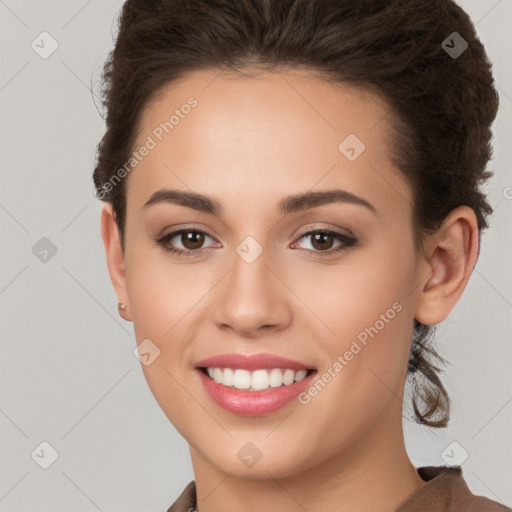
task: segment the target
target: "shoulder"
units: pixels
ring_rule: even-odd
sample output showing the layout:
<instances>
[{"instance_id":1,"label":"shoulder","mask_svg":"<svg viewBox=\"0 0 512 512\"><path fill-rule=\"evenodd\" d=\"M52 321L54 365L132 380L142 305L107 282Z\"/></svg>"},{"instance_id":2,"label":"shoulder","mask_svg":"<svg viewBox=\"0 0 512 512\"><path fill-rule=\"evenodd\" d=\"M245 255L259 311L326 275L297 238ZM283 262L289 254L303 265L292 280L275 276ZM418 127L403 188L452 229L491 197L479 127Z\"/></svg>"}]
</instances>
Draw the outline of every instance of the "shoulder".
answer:
<instances>
[{"instance_id":1,"label":"shoulder","mask_svg":"<svg viewBox=\"0 0 512 512\"><path fill-rule=\"evenodd\" d=\"M167 512L195 512L196 504L196 493L195 480L191 480L187 485L179 496L172 505L168 508Z\"/></svg>"},{"instance_id":2,"label":"shoulder","mask_svg":"<svg viewBox=\"0 0 512 512\"><path fill-rule=\"evenodd\" d=\"M466 483L460 466L426 466L417 469L418 474L426 483L412 496L403 504L399 508L396 512L421 512L425 511L452 512L512 512L512 508L483 496L473 494Z\"/></svg>"}]
</instances>

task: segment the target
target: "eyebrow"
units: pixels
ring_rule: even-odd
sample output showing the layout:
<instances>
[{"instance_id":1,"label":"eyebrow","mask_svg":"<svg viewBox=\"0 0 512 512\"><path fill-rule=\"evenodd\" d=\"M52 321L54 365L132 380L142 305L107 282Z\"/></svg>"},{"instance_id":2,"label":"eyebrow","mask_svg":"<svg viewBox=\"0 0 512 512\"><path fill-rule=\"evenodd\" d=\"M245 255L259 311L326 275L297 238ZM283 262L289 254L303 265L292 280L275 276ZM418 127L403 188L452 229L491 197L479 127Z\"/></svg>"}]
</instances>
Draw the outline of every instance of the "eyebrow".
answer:
<instances>
[{"instance_id":1,"label":"eyebrow","mask_svg":"<svg viewBox=\"0 0 512 512\"><path fill-rule=\"evenodd\" d=\"M303 193L289 196L280 201L277 208L277 214L282 216L288 214L332 203L347 203L362 206L370 210L373 214L377 214L376 208L368 201L350 192L339 189L331 189L323 191L310 191ZM202 194L164 188L153 193L147 202L143 205L142 210L146 209L153 205L164 203L175 204L217 216L223 216L223 209L220 203L216 200Z\"/></svg>"}]
</instances>

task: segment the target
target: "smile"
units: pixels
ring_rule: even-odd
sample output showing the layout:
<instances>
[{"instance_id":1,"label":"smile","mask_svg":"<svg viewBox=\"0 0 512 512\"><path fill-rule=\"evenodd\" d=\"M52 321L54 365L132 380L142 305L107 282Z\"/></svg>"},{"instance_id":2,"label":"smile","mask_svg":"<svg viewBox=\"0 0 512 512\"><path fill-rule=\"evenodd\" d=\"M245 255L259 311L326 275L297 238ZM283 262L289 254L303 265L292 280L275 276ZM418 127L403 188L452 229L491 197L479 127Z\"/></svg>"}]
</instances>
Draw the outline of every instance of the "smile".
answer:
<instances>
[{"instance_id":1,"label":"smile","mask_svg":"<svg viewBox=\"0 0 512 512\"><path fill-rule=\"evenodd\" d=\"M240 368L234 369L230 368L208 367L202 370L215 382L227 387L232 387L240 390L257 391L265 390L269 388L275 388L283 386L289 386L295 382L299 382L305 378L311 370L299 370L275 368L267 369L260 369L252 371Z\"/></svg>"}]
</instances>

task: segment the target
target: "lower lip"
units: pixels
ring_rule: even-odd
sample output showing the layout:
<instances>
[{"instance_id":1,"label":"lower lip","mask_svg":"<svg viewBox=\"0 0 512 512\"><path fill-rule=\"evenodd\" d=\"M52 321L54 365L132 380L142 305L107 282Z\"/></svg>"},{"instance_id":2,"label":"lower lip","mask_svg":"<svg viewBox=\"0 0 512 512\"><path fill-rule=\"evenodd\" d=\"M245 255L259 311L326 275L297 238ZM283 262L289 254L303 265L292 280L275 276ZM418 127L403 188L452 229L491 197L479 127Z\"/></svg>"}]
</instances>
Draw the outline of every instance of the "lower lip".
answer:
<instances>
[{"instance_id":1,"label":"lower lip","mask_svg":"<svg viewBox=\"0 0 512 512\"><path fill-rule=\"evenodd\" d=\"M225 386L216 382L205 375L201 369L197 369L202 383L204 387L213 400L220 406L229 412L240 415L247 416L259 416L272 413L280 409L290 402L310 385L312 379L315 375L316 371L312 372L300 381L289 385L284 385L259 391L254 391L240 390L233 387Z\"/></svg>"}]
</instances>

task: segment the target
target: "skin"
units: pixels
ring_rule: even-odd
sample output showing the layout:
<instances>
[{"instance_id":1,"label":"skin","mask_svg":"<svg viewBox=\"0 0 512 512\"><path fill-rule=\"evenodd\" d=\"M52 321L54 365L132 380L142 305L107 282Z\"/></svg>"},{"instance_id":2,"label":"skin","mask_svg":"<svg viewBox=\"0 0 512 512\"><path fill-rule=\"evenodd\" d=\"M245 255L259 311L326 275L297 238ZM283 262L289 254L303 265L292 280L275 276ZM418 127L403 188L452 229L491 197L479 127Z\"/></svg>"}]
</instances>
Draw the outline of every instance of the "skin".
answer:
<instances>
[{"instance_id":1,"label":"skin","mask_svg":"<svg viewBox=\"0 0 512 512\"><path fill-rule=\"evenodd\" d=\"M385 102L371 93L352 88L337 89L311 74L282 68L275 72L264 71L253 78L211 70L196 71L168 88L143 111L136 148L140 147L155 128L193 95L199 104L140 162L127 178L126 248L123 254L110 203L104 206L100 220L109 273L119 301L128 305L121 315L134 323L137 343L149 338L162 352L150 365L141 365L151 390L166 416L189 443L200 512L227 510L334 511L370 510L392 512L424 484L406 453L402 427L402 402L414 319L429 325L443 321L461 297L477 259L478 239L475 213L465 205L452 211L438 231L426 239L421 255L414 252L411 218L411 189L391 162ZM403 307L306 406L295 400L273 414L250 418L227 412L214 403L201 385L193 364L201 359L226 352L249 354L268 352L306 363L323 374L361 333L397 302ZM356 204L332 203L282 216L275 214L278 203L289 194L342 188L370 202L378 213ZM219 200L224 211L220 217L175 204L158 204L140 211L153 192L165 187L203 194ZM153 239L184 226L205 231L202 256L185 258L167 252ZM321 228L355 236L359 244L328 256L317 255L341 246L335 238L318 245L312 236L300 237L305 231ZM337 148L350 132L363 141L367 149L352 163ZM249 265L235 250L250 235L262 246L262 254ZM251 468L243 464L236 454L249 441L263 454ZM178 248L195 248L177 235L172 241Z\"/></svg>"}]
</instances>

